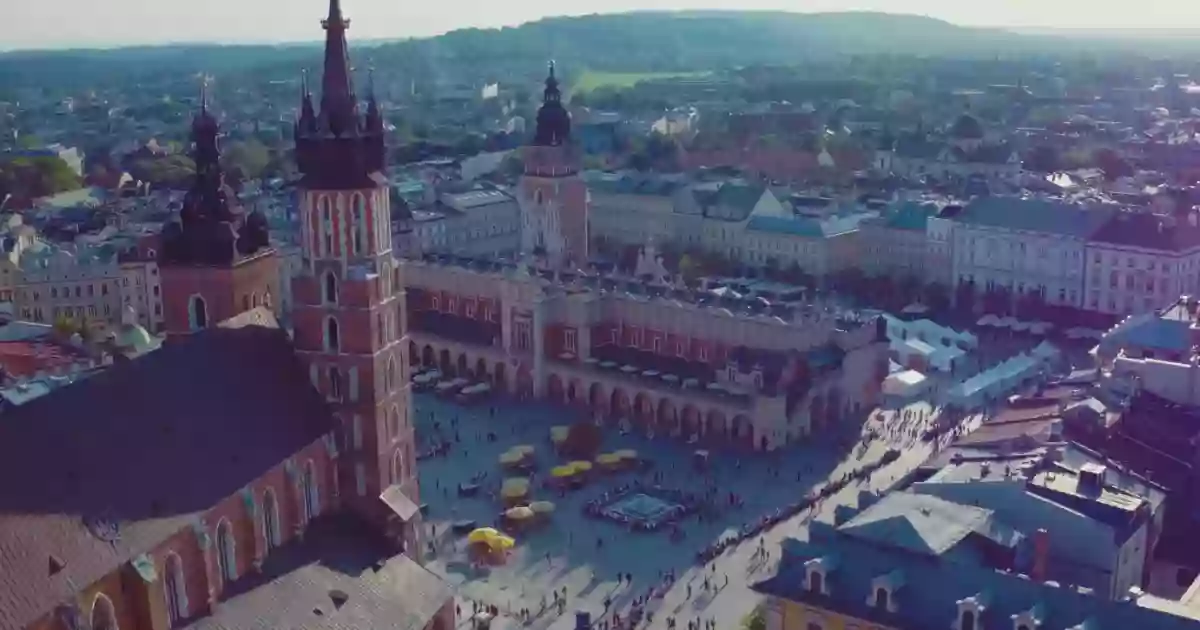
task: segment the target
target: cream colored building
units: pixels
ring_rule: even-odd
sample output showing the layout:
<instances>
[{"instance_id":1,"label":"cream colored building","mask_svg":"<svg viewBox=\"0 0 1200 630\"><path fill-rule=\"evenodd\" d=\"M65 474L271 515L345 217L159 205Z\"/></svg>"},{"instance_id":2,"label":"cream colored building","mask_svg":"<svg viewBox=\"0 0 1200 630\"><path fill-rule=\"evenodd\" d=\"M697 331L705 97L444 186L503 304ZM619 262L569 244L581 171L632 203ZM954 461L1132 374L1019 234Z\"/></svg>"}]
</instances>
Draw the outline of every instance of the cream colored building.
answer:
<instances>
[{"instance_id":1,"label":"cream colored building","mask_svg":"<svg viewBox=\"0 0 1200 630\"><path fill-rule=\"evenodd\" d=\"M153 259L122 258L119 263L121 282L120 292L123 308L132 309L132 314L136 319L136 323L152 333L156 333L162 330L164 319L163 302L158 262Z\"/></svg>"},{"instance_id":2,"label":"cream colored building","mask_svg":"<svg viewBox=\"0 0 1200 630\"><path fill-rule=\"evenodd\" d=\"M24 253L44 248L38 237L36 230L31 226L24 224L20 215L9 215L0 226L4 233L0 240L0 297L0 302L13 302L16 290L22 281L21 258Z\"/></svg>"},{"instance_id":3,"label":"cream colored building","mask_svg":"<svg viewBox=\"0 0 1200 630\"><path fill-rule=\"evenodd\" d=\"M62 318L85 320L99 332L105 333L120 323L123 300L121 267L114 258L105 259L88 250L77 254L62 250L48 250L27 257L22 261L23 279L17 288L15 306L17 314L23 319L40 323L52 324Z\"/></svg>"},{"instance_id":4,"label":"cream colored building","mask_svg":"<svg viewBox=\"0 0 1200 630\"><path fill-rule=\"evenodd\" d=\"M737 181L694 183L683 176L640 176L592 172L588 177L591 199L590 224L592 236L617 245L642 245L649 242L674 244L681 248L694 248L720 255L730 261L756 267L773 264L781 269L796 264L809 274L819 277L862 265L862 243L859 224L879 214L858 207L834 202L817 212L796 208L776 196L769 188Z\"/></svg>"}]
</instances>

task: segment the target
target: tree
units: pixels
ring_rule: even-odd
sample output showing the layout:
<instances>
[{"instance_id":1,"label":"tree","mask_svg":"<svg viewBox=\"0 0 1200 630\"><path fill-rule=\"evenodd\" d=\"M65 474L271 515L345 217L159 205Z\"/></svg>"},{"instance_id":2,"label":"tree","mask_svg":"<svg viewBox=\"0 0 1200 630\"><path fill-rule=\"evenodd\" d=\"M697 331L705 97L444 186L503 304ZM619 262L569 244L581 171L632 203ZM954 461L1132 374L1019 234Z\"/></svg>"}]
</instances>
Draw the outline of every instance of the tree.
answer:
<instances>
[{"instance_id":1,"label":"tree","mask_svg":"<svg viewBox=\"0 0 1200 630\"><path fill-rule=\"evenodd\" d=\"M48 156L16 158L5 162L0 162L0 200L10 194L16 197L35 198L47 196L79 188L82 181L61 158Z\"/></svg>"},{"instance_id":2,"label":"tree","mask_svg":"<svg viewBox=\"0 0 1200 630\"><path fill-rule=\"evenodd\" d=\"M150 183L155 186L180 189L189 187L195 175L195 163L190 157L180 154L174 154L160 157L144 157L136 159L130 164L129 173L134 179Z\"/></svg>"},{"instance_id":3,"label":"tree","mask_svg":"<svg viewBox=\"0 0 1200 630\"><path fill-rule=\"evenodd\" d=\"M935 312L944 312L949 306L949 297L947 287L940 283L934 282L924 286L924 302L929 308Z\"/></svg>"},{"instance_id":4,"label":"tree","mask_svg":"<svg viewBox=\"0 0 1200 630\"><path fill-rule=\"evenodd\" d=\"M690 254L683 254L678 263L678 270L686 284L692 284L698 278L700 269L698 263L697 264Z\"/></svg>"},{"instance_id":5,"label":"tree","mask_svg":"<svg viewBox=\"0 0 1200 630\"><path fill-rule=\"evenodd\" d=\"M1025 161L1025 166L1026 170L1037 172L1051 173L1062 169L1062 159L1058 149L1049 145L1040 145L1033 148Z\"/></svg>"},{"instance_id":6,"label":"tree","mask_svg":"<svg viewBox=\"0 0 1200 630\"><path fill-rule=\"evenodd\" d=\"M779 262L777 258L771 256L766 258L763 268L763 273L766 278L773 281L778 281L780 278Z\"/></svg>"},{"instance_id":7,"label":"tree","mask_svg":"<svg viewBox=\"0 0 1200 630\"><path fill-rule=\"evenodd\" d=\"M567 435L562 444L561 448L564 455L573 459L586 460L591 460L599 450L603 437L600 429L592 423L580 420L569 427Z\"/></svg>"},{"instance_id":8,"label":"tree","mask_svg":"<svg viewBox=\"0 0 1200 630\"><path fill-rule=\"evenodd\" d=\"M236 168L240 170L244 179L249 180L261 179L271 162L271 154L269 149L257 140L252 139L231 143L226 149L222 158L223 166L230 169Z\"/></svg>"},{"instance_id":9,"label":"tree","mask_svg":"<svg viewBox=\"0 0 1200 630\"><path fill-rule=\"evenodd\" d=\"M765 613L762 605L758 606L742 620L741 630L766 630L766 626Z\"/></svg>"},{"instance_id":10,"label":"tree","mask_svg":"<svg viewBox=\"0 0 1200 630\"><path fill-rule=\"evenodd\" d=\"M620 251L619 259L617 263L618 268L627 273L632 273L636 271L637 263L641 248L636 245L624 245Z\"/></svg>"},{"instance_id":11,"label":"tree","mask_svg":"<svg viewBox=\"0 0 1200 630\"><path fill-rule=\"evenodd\" d=\"M1103 171L1106 179L1112 181L1122 177L1128 177L1134 175L1134 168L1128 161L1111 148L1101 148L1095 154L1095 160L1097 167Z\"/></svg>"},{"instance_id":12,"label":"tree","mask_svg":"<svg viewBox=\"0 0 1200 630\"><path fill-rule=\"evenodd\" d=\"M902 300L906 301L921 300L921 283L919 279L912 275L905 275L899 280L897 288L897 293Z\"/></svg>"}]
</instances>

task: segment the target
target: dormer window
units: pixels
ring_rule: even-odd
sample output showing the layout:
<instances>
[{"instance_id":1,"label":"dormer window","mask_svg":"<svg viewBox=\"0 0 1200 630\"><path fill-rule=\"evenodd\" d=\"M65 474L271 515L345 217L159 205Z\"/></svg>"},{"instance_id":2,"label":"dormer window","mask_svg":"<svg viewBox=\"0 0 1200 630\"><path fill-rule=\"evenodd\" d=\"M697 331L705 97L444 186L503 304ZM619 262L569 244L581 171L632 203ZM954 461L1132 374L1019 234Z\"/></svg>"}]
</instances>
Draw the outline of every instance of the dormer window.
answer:
<instances>
[{"instance_id":1,"label":"dormer window","mask_svg":"<svg viewBox=\"0 0 1200 630\"><path fill-rule=\"evenodd\" d=\"M816 594L826 595L830 595L830 589L828 581L829 574L836 568L836 562L831 556L823 556L823 557L812 559L805 562L805 567L806 581L805 588L808 592Z\"/></svg>"},{"instance_id":2,"label":"dormer window","mask_svg":"<svg viewBox=\"0 0 1200 630\"><path fill-rule=\"evenodd\" d=\"M1045 617L1045 608L1039 603L1032 608L1018 614L1012 615L1013 630L1039 630Z\"/></svg>"},{"instance_id":3,"label":"dormer window","mask_svg":"<svg viewBox=\"0 0 1200 630\"><path fill-rule=\"evenodd\" d=\"M898 611L897 593L905 585L904 574L898 570L877 577L872 580L870 593L867 600L867 605L878 610L894 613Z\"/></svg>"},{"instance_id":4,"label":"dormer window","mask_svg":"<svg viewBox=\"0 0 1200 630\"><path fill-rule=\"evenodd\" d=\"M957 601L958 615L957 622L953 630L981 630L979 621L981 616L987 609L987 596L981 592L976 595Z\"/></svg>"}]
</instances>

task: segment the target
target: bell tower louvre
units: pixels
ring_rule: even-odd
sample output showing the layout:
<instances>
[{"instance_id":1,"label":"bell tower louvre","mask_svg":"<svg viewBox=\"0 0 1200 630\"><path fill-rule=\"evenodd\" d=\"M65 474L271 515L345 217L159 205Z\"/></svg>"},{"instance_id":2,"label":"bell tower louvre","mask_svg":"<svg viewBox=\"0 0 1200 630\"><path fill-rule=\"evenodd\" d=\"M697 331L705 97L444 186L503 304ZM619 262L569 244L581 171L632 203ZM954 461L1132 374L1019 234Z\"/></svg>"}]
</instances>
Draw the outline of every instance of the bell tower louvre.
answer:
<instances>
[{"instance_id":1,"label":"bell tower louvre","mask_svg":"<svg viewBox=\"0 0 1200 630\"><path fill-rule=\"evenodd\" d=\"M361 113L353 85L346 36L350 21L343 16L339 0L330 0L328 15L322 22L326 37L319 110L305 79L295 128L296 156L301 175L299 199L303 269L293 284L295 348L308 365L312 382L334 409L341 430L339 477L340 499L373 524L386 530L412 557L420 557L418 493L403 291L398 280L392 245L383 120L373 93L369 93L365 115Z\"/></svg>"},{"instance_id":2,"label":"bell tower louvre","mask_svg":"<svg viewBox=\"0 0 1200 630\"><path fill-rule=\"evenodd\" d=\"M537 114L536 129L532 142L523 149L524 172L518 186L518 200L522 216L522 252L553 268L572 268L588 263L588 212L589 202L586 184L579 175L578 153L571 141L571 117L562 103L554 63L550 62L543 95L543 102Z\"/></svg>"},{"instance_id":3,"label":"bell tower louvre","mask_svg":"<svg viewBox=\"0 0 1200 630\"><path fill-rule=\"evenodd\" d=\"M263 306L274 309L278 301L278 259L269 242L269 232L266 218L257 211L247 212L242 208L236 192L226 181L220 162L220 131L218 121L208 109L207 78L202 85L200 110L194 118L191 131L192 149L196 170L194 182L184 198L179 218L165 225L161 235L160 265L162 281L165 332L173 336L188 334L209 327L256 307Z\"/></svg>"}]
</instances>

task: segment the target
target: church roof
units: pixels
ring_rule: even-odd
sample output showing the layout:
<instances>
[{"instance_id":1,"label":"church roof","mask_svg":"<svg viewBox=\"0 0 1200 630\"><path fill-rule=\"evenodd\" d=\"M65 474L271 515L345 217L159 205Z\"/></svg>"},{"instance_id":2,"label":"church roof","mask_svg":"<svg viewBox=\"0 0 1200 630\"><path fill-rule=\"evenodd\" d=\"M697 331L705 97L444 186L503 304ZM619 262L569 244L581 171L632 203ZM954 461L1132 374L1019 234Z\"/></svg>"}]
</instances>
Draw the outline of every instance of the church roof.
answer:
<instances>
[{"instance_id":1,"label":"church roof","mask_svg":"<svg viewBox=\"0 0 1200 630\"><path fill-rule=\"evenodd\" d=\"M77 592L186 527L207 510L335 428L328 408L315 390L283 331L261 326L210 329L76 383L6 413L0 423L0 628L22 628ZM61 570L48 570L56 560Z\"/></svg>"},{"instance_id":2,"label":"church roof","mask_svg":"<svg viewBox=\"0 0 1200 630\"><path fill-rule=\"evenodd\" d=\"M950 130L950 134L953 138L960 139L982 139L984 136L984 130L982 125L978 119L968 113L964 113L955 121Z\"/></svg>"},{"instance_id":3,"label":"church roof","mask_svg":"<svg viewBox=\"0 0 1200 630\"><path fill-rule=\"evenodd\" d=\"M561 94L555 74L555 67L551 61L543 95L543 103L538 112L535 135L533 144L541 146L560 146L570 141L571 123L570 115L561 102Z\"/></svg>"}]
</instances>

